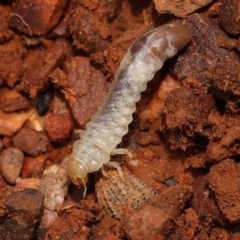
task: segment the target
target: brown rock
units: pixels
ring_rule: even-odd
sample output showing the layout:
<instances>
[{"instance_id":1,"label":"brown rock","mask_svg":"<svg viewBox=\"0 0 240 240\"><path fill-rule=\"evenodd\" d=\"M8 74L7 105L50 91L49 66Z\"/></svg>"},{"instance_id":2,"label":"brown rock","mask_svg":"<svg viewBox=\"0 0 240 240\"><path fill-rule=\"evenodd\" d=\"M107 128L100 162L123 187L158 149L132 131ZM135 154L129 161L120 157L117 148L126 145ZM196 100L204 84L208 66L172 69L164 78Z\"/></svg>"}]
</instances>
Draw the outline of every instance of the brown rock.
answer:
<instances>
[{"instance_id":1,"label":"brown rock","mask_svg":"<svg viewBox=\"0 0 240 240\"><path fill-rule=\"evenodd\" d=\"M40 188L44 194L45 195L44 206L45 208L43 213L42 220L40 227L40 231L45 230L43 229L48 229L54 221L57 216L57 209L63 204L64 200L68 193L68 187L70 183L70 180L65 169L56 164L44 170L40 183Z\"/></svg>"},{"instance_id":2,"label":"brown rock","mask_svg":"<svg viewBox=\"0 0 240 240\"><path fill-rule=\"evenodd\" d=\"M227 230L223 228L216 227L212 229L211 232L209 240L221 239L228 240L232 239L232 233L228 232Z\"/></svg>"},{"instance_id":3,"label":"brown rock","mask_svg":"<svg viewBox=\"0 0 240 240\"><path fill-rule=\"evenodd\" d=\"M178 61L175 66L175 71L180 79L196 79L206 90L211 89L214 96L219 99L227 101L227 105L226 108L230 108L232 112L239 112L239 98L234 95L240 95L239 81L240 69L240 62L238 54L233 50L236 46L236 41L228 37L212 19L199 14L193 14L186 19L186 24L192 32L192 39L188 48L178 59Z\"/></svg>"},{"instance_id":4,"label":"brown rock","mask_svg":"<svg viewBox=\"0 0 240 240\"><path fill-rule=\"evenodd\" d=\"M207 155L207 159L212 162L220 161L224 159L231 158L239 154L240 154L240 151L238 139L240 138L240 118L238 115L234 114L225 114L221 116L219 114L215 115L212 115L210 120L214 130L211 136L212 140L208 145L206 151Z\"/></svg>"},{"instance_id":5,"label":"brown rock","mask_svg":"<svg viewBox=\"0 0 240 240\"><path fill-rule=\"evenodd\" d=\"M27 70L22 79L22 80L24 84L24 91L29 92L31 97L35 97L37 94L37 92L45 86L48 80L49 75L56 67L60 66L67 57L69 55L71 55L71 47L69 42L65 39L57 39L52 45L49 49L46 50L46 54L40 58L36 58L32 64Z\"/></svg>"},{"instance_id":6,"label":"brown rock","mask_svg":"<svg viewBox=\"0 0 240 240\"><path fill-rule=\"evenodd\" d=\"M18 148L32 156L35 157L46 151L49 143L49 141L45 132L39 132L35 130L24 128L22 128L13 138L14 145Z\"/></svg>"},{"instance_id":7,"label":"brown rock","mask_svg":"<svg viewBox=\"0 0 240 240\"><path fill-rule=\"evenodd\" d=\"M165 103L164 115L165 133L169 142L171 143L171 149L181 149L186 150L187 147L198 145L198 142L201 136L202 138L201 145L203 142L204 136L209 135L208 130L210 128L210 124L208 118L211 112L215 111L214 99L210 94L206 94L204 90L200 88L190 89L184 87L180 89L174 89L168 96Z\"/></svg>"},{"instance_id":8,"label":"brown rock","mask_svg":"<svg viewBox=\"0 0 240 240\"><path fill-rule=\"evenodd\" d=\"M137 211L133 212L129 212L123 219L123 226L126 236L130 239L137 239L141 240L146 239L164 239L165 234L166 234L173 228L175 219L181 212L187 202L191 196L191 192L190 188L185 187L177 185L169 188L164 192L162 192L158 199L152 201L145 205Z\"/></svg>"},{"instance_id":9,"label":"brown rock","mask_svg":"<svg viewBox=\"0 0 240 240\"><path fill-rule=\"evenodd\" d=\"M123 237L122 225L121 225L120 221L107 215L105 215L97 225L92 227L90 232L89 235L89 240L103 240L108 239L115 240L122 239Z\"/></svg>"},{"instance_id":10,"label":"brown rock","mask_svg":"<svg viewBox=\"0 0 240 240\"><path fill-rule=\"evenodd\" d=\"M240 32L240 4L239 0L223 0L221 5L219 14L219 18L221 25L228 33L233 34L239 34Z\"/></svg>"},{"instance_id":11,"label":"brown rock","mask_svg":"<svg viewBox=\"0 0 240 240\"><path fill-rule=\"evenodd\" d=\"M24 178L26 179L17 178L16 182L16 186L20 188L28 188L35 189L39 190L40 183L40 179L38 178Z\"/></svg>"},{"instance_id":12,"label":"brown rock","mask_svg":"<svg viewBox=\"0 0 240 240\"><path fill-rule=\"evenodd\" d=\"M219 208L215 197L208 185L208 178L205 176L201 176L197 177L193 184L193 188L194 192L193 197L191 201L191 205L198 215L205 223L206 226L206 222L210 222L210 225L212 220L218 223L223 224L224 220L223 216Z\"/></svg>"},{"instance_id":13,"label":"brown rock","mask_svg":"<svg viewBox=\"0 0 240 240\"><path fill-rule=\"evenodd\" d=\"M40 188L44 194L45 196L44 206L49 210L53 211L63 203L65 197L66 197L68 190L68 186L70 183L69 177L68 176L66 170L56 164L44 170L40 184Z\"/></svg>"},{"instance_id":14,"label":"brown rock","mask_svg":"<svg viewBox=\"0 0 240 240\"><path fill-rule=\"evenodd\" d=\"M12 10L11 6L7 4L2 4L0 7L0 18L1 26L0 39L0 43L2 44L7 41L11 39L13 37L13 33L12 30L9 29L9 16ZM1 79L0 81L0 86L1 84Z\"/></svg>"},{"instance_id":15,"label":"brown rock","mask_svg":"<svg viewBox=\"0 0 240 240\"><path fill-rule=\"evenodd\" d=\"M47 33L50 29L58 23L62 15L65 5L67 1L65 0L56 0L52 1L44 0L18 0L14 2L13 8L13 12L10 18L10 26L18 29L18 30L30 35L30 36L37 35L43 35Z\"/></svg>"},{"instance_id":16,"label":"brown rock","mask_svg":"<svg viewBox=\"0 0 240 240\"><path fill-rule=\"evenodd\" d=\"M64 90L65 95L69 102L72 109L73 115L74 117L81 126L85 125L91 118L92 115L96 112L97 108L102 102L105 94L106 94L108 86L106 82L106 79L102 72L98 70L91 66L89 58L77 56L70 59L65 62L63 71L59 70L54 72L51 76L53 82L58 84L62 86Z\"/></svg>"},{"instance_id":17,"label":"brown rock","mask_svg":"<svg viewBox=\"0 0 240 240\"><path fill-rule=\"evenodd\" d=\"M3 145L5 148L14 147L13 142L13 141L12 137L8 136L4 137L2 141Z\"/></svg>"},{"instance_id":18,"label":"brown rock","mask_svg":"<svg viewBox=\"0 0 240 240\"><path fill-rule=\"evenodd\" d=\"M20 150L16 148L11 147L6 149L1 153L0 158L0 169L2 173L2 174L6 180L8 182L11 184L15 184L16 180L20 173L22 167L24 155L23 154Z\"/></svg>"},{"instance_id":19,"label":"brown rock","mask_svg":"<svg viewBox=\"0 0 240 240\"><path fill-rule=\"evenodd\" d=\"M192 13L198 9L199 9L207 5L214 0L200 0L192 1L186 0L176 1L172 1L158 0L154 0L156 10L157 10L159 14L167 14L165 13L173 14L178 17L185 17L189 14Z\"/></svg>"},{"instance_id":20,"label":"brown rock","mask_svg":"<svg viewBox=\"0 0 240 240\"><path fill-rule=\"evenodd\" d=\"M110 32L109 29L109 25L105 16L105 15L91 11L81 6L75 9L73 14L69 20L69 29L72 36L74 40L73 44L89 53L102 51L105 50L109 41Z\"/></svg>"},{"instance_id":21,"label":"brown rock","mask_svg":"<svg viewBox=\"0 0 240 240\"><path fill-rule=\"evenodd\" d=\"M6 112L13 112L15 111L28 109L31 107L30 103L27 99L26 97L15 91L10 91L5 88L0 90L0 109L1 109Z\"/></svg>"},{"instance_id":22,"label":"brown rock","mask_svg":"<svg viewBox=\"0 0 240 240\"><path fill-rule=\"evenodd\" d=\"M5 188L9 186L9 185L3 177L1 173L0 174L0 189L3 188Z\"/></svg>"},{"instance_id":23,"label":"brown rock","mask_svg":"<svg viewBox=\"0 0 240 240\"><path fill-rule=\"evenodd\" d=\"M44 123L45 125L45 129L49 137L52 141L60 141L66 139L70 136L71 131L73 127L73 124L70 118L66 116L58 115L50 115L52 116L48 116Z\"/></svg>"},{"instance_id":24,"label":"brown rock","mask_svg":"<svg viewBox=\"0 0 240 240\"><path fill-rule=\"evenodd\" d=\"M101 217L100 208L98 204L97 204L92 201L83 200L78 204L74 205L71 203L70 205L66 204L59 210L57 218L51 226L48 232L48 236L52 239L57 239L61 236L66 236L67 234L68 239L77 240L83 240L88 239L88 235L90 230L89 228L92 224L98 222Z\"/></svg>"},{"instance_id":25,"label":"brown rock","mask_svg":"<svg viewBox=\"0 0 240 240\"><path fill-rule=\"evenodd\" d=\"M33 239L36 228L38 224L38 220L42 212L43 208L43 204L44 196L41 191L33 189L11 188L0 189L0 206L1 210L0 214L2 221L0 227L0 238L7 240L26 240Z\"/></svg>"},{"instance_id":26,"label":"brown rock","mask_svg":"<svg viewBox=\"0 0 240 240\"><path fill-rule=\"evenodd\" d=\"M6 113L1 110L0 111L0 135L8 136L12 136L13 135L22 127L26 120L30 117L33 112L33 108L29 110L24 112L16 113Z\"/></svg>"},{"instance_id":27,"label":"brown rock","mask_svg":"<svg viewBox=\"0 0 240 240\"><path fill-rule=\"evenodd\" d=\"M37 178L41 178L43 170L44 170L45 162L46 159L44 155L41 155L35 158L29 157L25 157L21 173L21 177L24 178L31 178L29 177Z\"/></svg>"},{"instance_id":28,"label":"brown rock","mask_svg":"<svg viewBox=\"0 0 240 240\"><path fill-rule=\"evenodd\" d=\"M211 167L209 174L209 181L211 189L215 192L218 204L222 212L227 219L232 223L236 223L240 221L240 201L239 203L240 195L239 185L240 183L240 166L232 160L227 159Z\"/></svg>"},{"instance_id":29,"label":"brown rock","mask_svg":"<svg viewBox=\"0 0 240 240\"><path fill-rule=\"evenodd\" d=\"M185 240L202 239L202 240L209 239L208 230L208 229L205 225L205 221L202 225L200 219L196 212L191 208L187 208L181 216L176 219L176 228L168 235L168 239L170 240L187 239Z\"/></svg>"},{"instance_id":30,"label":"brown rock","mask_svg":"<svg viewBox=\"0 0 240 240\"><path fill-rule=\"evenodd\" d=\"M0 57L1 61L0 68L0 79L4 81L8 86L13 87L14 85L19 79L22 74L25 70L26 66L23 64L23 60L26 56L27 54L27 50L23 45L21 41L21 37L17 35L14 35L14 38L10 41L9 41L4 44L0 44Z\"/></svg>"}]
</instances>

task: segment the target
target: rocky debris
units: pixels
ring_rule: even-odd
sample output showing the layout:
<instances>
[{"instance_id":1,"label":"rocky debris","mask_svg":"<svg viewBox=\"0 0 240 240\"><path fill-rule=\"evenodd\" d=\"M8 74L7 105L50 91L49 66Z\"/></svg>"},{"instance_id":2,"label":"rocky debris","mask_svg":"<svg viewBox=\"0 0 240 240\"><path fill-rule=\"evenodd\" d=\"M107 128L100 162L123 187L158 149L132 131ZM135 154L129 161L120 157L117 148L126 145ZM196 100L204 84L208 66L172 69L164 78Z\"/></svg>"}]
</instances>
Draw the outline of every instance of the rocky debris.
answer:
<instances>
[{"instance_id":1,"label":"rocky debris","mask_svg":"<svg viewBox=\"0 0 240 240\"><path fill-rule=\"evenodd\" d=\"M46 50L46 54L42 57L42 59L37 58L27 70L24 75L22 79L22 81L24 85L24 91L29 92L31 97L35 97L36 96L38 91L42 89L47 83L50 73L56 68L61 65L62 65L63 61L70 55L71 55L71 47L69 42L65 39L58 39L54 41L49 49Z\"/></svg>"},{"instance_id":2,"label":"rocky debris","mask_svg":"<svg viewBox=\"0 0 240 240\"><path fill-rule=\"evenodd\" d=\"M122 4L122 0L101 1L94 1L82 0L79 4L97 15L99 15L104 14L109 21L110 21L115 17L116 17L121 10Z\"/></svg>"},{"instance_id":3,"label":"rocky debris","mask_svg":"<svg viewBox=\"0 0 240 240\"><path fill-rule=\"evenodd\" d=\"M77 56L78 57L73 57L65 62L64 66L63 71L59 69L51 75L52 81L56 84L61 86L64 90L65 95L68 100L71 107L74 118L76 119L80 126L84 125L90 120L92 115L96 112L97 108L102 102L108 88L108 83L107 85L106 79L102 72L96 69L90 64L90 60L89 58Z\"/></svg>"},{"instance_id":4,"label":"rocky debris","mask_svg":"<svg viewBox=\"0 0 240 240\"><path fill-rule=\"evenodd\" d=\"M21 179L23 178L18 177L16 181L16 186L20 188L28 188L35 189L39 190L40 183L40 179L38 178L27 178Z\"/></svg>"},{"instance_id":5,"label":"rocky debris","mask_svg":"<svg viewBox=\"0 0 240 240\"><path fill-rule=\"evenodd\" d=\"M112 240L122 239L123 237L122 225L121 225L120 221L107 215L103 217L99 223L92 227L88 237L89 240L97 240L114 239Z\"/></svg>"},{"instance_id":6,"label":"rocky debris","mask_svg":"<svg viewBox=\"0 0 240 240\"><path fill-rule=\"evenodd\" d=\"M214 0L210 0L192 1L187 0L177 1L173 1L157 0L153 0L155 4L157 10L159 14L167 14L165 13L173 14L178 17L185 17L189 14L194 12L199 9L207 5L213 1Z\"/></svg>"},{"instance_id":7,"label":"rocky debris","mask_svg":"<svg viewBox=\"0 0 240 240\"><path fill-rule=\"evenodd\" d=\"M209 229L202 224L196 212L192 208L188 208L183 212L177 220L176 218L176 226L174 230L168 235L168 239L170 240L183 239L191 240L196 239L209 239Z\"/></svg>"},{"instance_id":8,"label":"rocky debris","mask_svg":"<svg viewBox=\"0 0 240 240\"><path fill-rule=\"evenodd\" d=\"M225 229L218 227L216 227L212 229L211 232L209 240L210 238L210 240L217 239L222 239L231 240L229 239L233 240L232 235L233 234L229 232Z\"/></svg>"},{"instance_id":9,"label":"rocky debris","mask_svg":"<svg viewBox=\"0 0 240 240\"><path fill-rule=\"evenodd\" d=\"M204 175L205 176L201 176L197 177L193 183L193 197L190 204L192 207L194 209L204 225L207 226L207 222L209 226L210 227L212 223L212 221L218 224L223 224L224 220L225 220L218 206L218 204L215 196L213 192L209 187L208 178Z\"/></svg>"},{"instance_id":10,"label":"rocky debris","mask_svg":"<svg viewBox=\"0 0 240 240\"><path fill-rule=\"evenodd\" d=\"M208 146L206 151L207 155L207 159L212 162L218 162L224 159L225 159L236 156L236 155L240 154L239 144L238 140L240 136L240 117L237 115L229 114L225 114L222 116L216 115L212 115L209 119L211 122L213 126L214 131L213 132L211 141Z\"/></svg>"},{"instance_id":11,"label":"rocky debris","mask_svg":"<svg viewBox=\"0 0 240 240\"><path fill-rule=\"evenodd\" d=\"M224 29L224 30L230 34L239 34L240 32L240 2L237 0L223 0L220 9L219 16L219 20L221 25Z\"/></svg>"},{"instance_id":12,"label":"rocky debris","mask_svg":"<svg viewBox=\"0 0 240 240\"><path fill-rule=\"evenodd\" d=\"M96 224L100 220L102 216L100 210L101 212L101 207L97 204L92 201L82 200L79 204L67 203L62 205L58 212L58 216L57 217L51 226L48 232L48 236L52 239L57 239L61 236L66 236L67 234L68 239L77 240L83 240L88 239L88 235L90 230L91 225Z\"/></svg>"},{"instance_id":13,"label":"rocky debris","mask_svg":"<svg viewBox=\"0 0 240 240\"><path fill-rule=\"evenodd\" d=\"M22 168L24 155L22 151L16 148L11 147L6 149L1 153L0 158L0 169L3 176L6 180L7 182L11 184L15 184L16 180L19 175Z\"/></svg>"},{"instance_id":14,"label":"rocky debris","mask_svg":"<svg viewBox=\"0 0 240 240\"><path fill-rule=\"evenodd\" d=\"M12 112L16 111L29 109L31 107L30 103L27 99L26 97L25 97L21 94L15 91L10 91L5 88L4 88L0 90L0 109L1 109L6 112Z\"/></svg>"},{"instance_id":15,"label":"rocky debris","mask_svg":"<svg viewBox=\"0 0 240 240\"><path fill-rule=\"evenodd\" d=\"M43 170L45 165L46 157L45 155L41 155L35 158L33 158L31 157L25 156L23 165L21 173L21 177L24 178L41 178Z\"/></svg>"},{"instance_id":16,"label":"rocky debris","mask_svg":"<svg viewBox=\"0 0 240 240\"><path fill-rule=\"evenodd\" d=\"M0 135L9 136L13 136L16 132L20 131L19 130L23 125L29 117L30 117L34 110L33 109L29 109L29 110L23 112L15 113L6 113L1 110L0 111Z\"/></svg>"},{"instance_id":17,"label":"rocky debris","mask_svg":"<svg viewBox=\"0 0 240 240\"><path fill-rule=\"evenodd\" d=\"M164 133L171 145L171 149L180 149L185 150L191 146L199 146L199 142L200 140L203 148L204 137L206 139L207 136L212 133L211 128L211 124L208 119L209 115L215 111L215 106L213 97L209 94L206 94L204 90L200 88L193 89L184 87L180 91L177 89L173 90L168 96L165 103L164 115L162 116L164 119L163 121L165 126ZM205 139L205 145L208 143Z\"/></svg>"},{"instance_id":18,"label":"rocky debris","mask_svg":"<svg viewBox=\"0 0 240 240\"><path fill-rule=\"evenodd\" d=\"M133 212L130 211L129 213L125 215L122 221L124 231L128 239L163 239L166 234L170 232L174 225L174 222L177 216L180 214L186 203L191 197L191 189L187 187L176 185L177 186L170 187L163 192L161 194L158 199L153 200L145 205L137 211Z\"/></svg>"},{"instance_id":19,"label":"rocky debris","mask_svg":"<svg viewBox=\"0 0 240 240\"><path fill-rule=\"evenodd\" d=\"M70 183L69 177L68 176L66 170L56 164L48 168L44 171L40 182L40 188L44 194L45 195L44 206L45 209L43 215L43 220L40 227L41 229L45 229L49 227L50 225L54 220L56 216L57 215L56 210L64 201L64 199L67 195L68 191L68 186Z\"/></svg>"},{"instance_id":20,"label":"rocky debris","mask_svg":"<svg viewBox=\"0 0 240 240\"><path fill-rule=\"evenodd\" d=\"M237 96L240 95L239 84L240 64L239 55L233 50L237 45L235 40L228 37L212 19L199 14L193 14L186 19L186 26L192 31L192 38L190 45L184 53L179 57L174 69L179 78L185 81L189 79L194 79L200 83L206 90L210 90L211 92L216 98L227 102L226 108L233 112L239 112L239 105Z\"/></svg>"},{"instance_id":21,"label":"rocky debris","mask_svg":"<svg viewBox=\"0 0 240 240\"><path fill-rule=\"evenodd\" d=\"M157 91L153 96L145 109L138 114L138 117L143 121L152 123L159 119L161 114L163 113L164 107L164 103L167 97L171 92L173 89L177 89L181 88L181 82L173 75L169 73L164 76L164 77L160 83Z\"/></svg>"},{"instance_id":22,"label":"rocky debris","mask_svg":"<svg viewBox=\"0 0 240 240\"><path fill-rule=\"evenodd\" d=\"M15 83L19 80L23 73L26 69L26 67L23 60L26 56L28 52L26 48L24 46L21 41L21 37L17 35L13 35L15 36L9 41L8 41L4 44L0 44L0 57L1 61L0 70L0 82L2 81L6 83L9 87L13 87Z\"/></svg>"},{"instance_id":23,"label":"rocky debris","mask_svg":"<svg viewBox=\"0 0 240 240\"><path fill-rule=\"evenodd\" d=\"M240 201L239 203L240 196L239 183L240 175L239 164L235 163L233 160L227 159L211 167L209 174L209 181L211 189L213 190L216 196L219 207L226 218L232 223L236 223L240 221Z\"/></svg>"},{"instance_id":24,"label":"rocky debris","mask_svg":"<svg viewBox=\"0 0 240 240\"><path fill-rule=\"evenodd\" d=\"M2 44L7 41L8 41L12 38L14 34L13 34L12 30L9 29L9 16L12 10L11 6L5 4L0 6L0 20L1 26L0 39L0 43ZM1 80L3 79L0 79L0 86L1 84Z\"/></svg>"},{"instance_id":25,"label":"rocky debris","mask_svg":"<svg viewBox=\"0 0 240 240\"><path fill-rule=\"evenodd\" d=\"M50 115L49 117L48 115L44 123L45 125L45 129L47 133L49 138L53 141L60 141L66 139L70 136L71 131L73 127L73 123L69 117L60 115Z\"/></svg>"},{"instance_id":26,"label":"rocky debris","mask_svg":"<svg viewBox=\"0 0 240 240\"><path fill-rule=\"evenodd\" d=\"M69 19L69 30L74 40L73 43L77 48L82 49L88 53L99 52L105 50L109 42L110 38L109 39L110 33L109 24L105 15L92 10L86 8L81 6L79 6L74 10Z\"/></svg>"},{"instance_id":27,"label":"rocky debris","mask_svg":"<svg viewBox=\"0 0 240 240\"><path fill-rule=\"evenodd\" d=\"M1 173L0 174L0 189L5 188L9 186L11 185L8 183L7 182L3 177Z\"/></svg>"},{"instance_id":28,"label":"rocky debris","mask_svg":"<svg viewBox=\"0 0 240 240\"><path fill-rule=\"evenodd\" d=\"M38 222L43 210L43 204L44 196L41 191L34 189L10 188L0 189L0 207L1 211L0 216L1 216L0 235L0 239L12 240L16 240L20 239L25 240L34 239L35 233L38 223Z\"/></svg>"},{"instance_id":29,"label":"rocky debris","mask_svg":"<svg viewBox=\"0 0 240 240\"><path fill-rule=\"evenodd\" d=\"M6 137L3 137L2 141L3 145L5 148L14 147L12 137L8 136L4 136Z\"/></svg>"},{"instance_id":30,"label":"rocky debris","mask_svg":"<svg viewBox=\"0 0 240 240\"><path fill-rule=\"evenodd\" d=\"M39 132L35 130L31 129L23 128L13 137L14 146L20 149L24 152L25 152L31 156L36 157L47 150L47 147L49 143L49 141L45 132Z\"/></svg>"},{"instance_id":31,"label":"rocky debris","mask_svg":"<svg viewBox=\"0 0 240 240\"><path fill-rule=\"evenodd\" d=\"M16 28L20 31L31 36L36 35L42 35L46 34L49 30L59 22L63 12L65 5L67 1L65 0L57 0L51 1L43 0L34 0L36 1L30 0L25 1L23 0L16 0L13 5L13 11L10 16L10 26Z\"/></svg>"}]
</instances>

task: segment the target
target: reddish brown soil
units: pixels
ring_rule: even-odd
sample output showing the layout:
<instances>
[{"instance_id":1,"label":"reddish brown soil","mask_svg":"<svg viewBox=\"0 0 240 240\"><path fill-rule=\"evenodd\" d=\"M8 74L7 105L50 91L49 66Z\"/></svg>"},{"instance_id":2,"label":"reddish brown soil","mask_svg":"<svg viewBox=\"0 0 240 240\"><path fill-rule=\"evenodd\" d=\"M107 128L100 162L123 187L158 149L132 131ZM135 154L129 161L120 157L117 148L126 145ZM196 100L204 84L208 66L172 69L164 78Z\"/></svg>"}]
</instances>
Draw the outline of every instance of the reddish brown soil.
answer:
<instances>
[{"instance_id":1,"label":"reddish brown soil","mask_svg":"<svg viewBox=\"0 0 240 240\"><path fill-rule=\"evenodd\" d=\"M240 149L240 36L240 5L238 0L169 1L155 0L136 1L132 0L68 0L23 0L9 1L0 2L0 210L0 239L29 239L62 240L73 239L108 240L127 239L131 240L152 239L186 240L207 239L240 239L240 167L239 163ZM128 132L119 147L127 148L133 155L132 159L125 155L112 158L119 161L126 176L138 186L125 186L107 167L108 179L100 174L88 174L87 193L83 200L83 188L74 186L67 177L66 166L74 140L78 138L78 131L84 128L103 101L122 58L133 41L148 29L177 19L190 29L192 36L191 42L172 59L166 62L162 70L157 73L141 97ZM114 185L123 187L116 190ZM153 194L145 197L145 192ZM114 216L114 205L117 212Z\"/></svg>"}]
</instances>

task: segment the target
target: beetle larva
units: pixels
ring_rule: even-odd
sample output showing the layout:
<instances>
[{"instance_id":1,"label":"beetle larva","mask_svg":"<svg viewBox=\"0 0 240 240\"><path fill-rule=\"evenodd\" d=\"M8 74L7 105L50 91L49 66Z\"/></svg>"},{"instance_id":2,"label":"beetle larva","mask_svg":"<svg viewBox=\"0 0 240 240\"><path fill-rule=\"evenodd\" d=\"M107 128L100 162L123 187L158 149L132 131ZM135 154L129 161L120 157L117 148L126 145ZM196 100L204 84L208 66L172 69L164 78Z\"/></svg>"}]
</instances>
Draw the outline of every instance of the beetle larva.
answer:
<instances>
[{"instance_id":1,"label":"beetle larva","mask_svg":"<svg viewBox=\"0 0 240 240\"><path fill-rule=\"evenodd\" d=\"M141 92L145 90L148 82L153 78L155 74L162 66L167 59L173 56L190 41L191 35L188 29L179 23L174 23L166 24L148 31L135 40L126 53L115 75L115 78L104 101L90 121L86 126L86 130L81 132L80 139L76 140L73 145L73 151L71 157L68 162L68 173L74 184L79 185L86 178L88 173L94 172L98 170L105 164L109 162L111 153L122 140L122 138L128 131L128 126L132 119L132 114L135 110L135 103L139 101Z\"/></svg>"}]
</instances>

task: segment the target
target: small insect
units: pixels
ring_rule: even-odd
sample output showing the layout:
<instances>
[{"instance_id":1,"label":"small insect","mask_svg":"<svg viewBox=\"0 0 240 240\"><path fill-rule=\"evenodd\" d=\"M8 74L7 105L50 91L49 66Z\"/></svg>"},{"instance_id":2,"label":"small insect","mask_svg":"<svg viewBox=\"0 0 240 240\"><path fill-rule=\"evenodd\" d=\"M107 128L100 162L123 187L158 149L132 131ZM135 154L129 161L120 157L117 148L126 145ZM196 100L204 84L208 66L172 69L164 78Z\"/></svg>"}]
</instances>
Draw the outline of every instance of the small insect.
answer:
<instances>
[{"instance_id":1,"label":"small insect","mask_svg":"<svg viewBox=\"0 0 240 240\"><path fill-rule=\"evenodd\" d=\"M108 215L111 215L121 220L124 212L123 207L127 206L135 210L140 208L144 204L150 200L158 196L158 193L153 188L149 186L134 175L124 171L124 183L121 179L116 171L110 170L108 173L109 178L101 177L98 176L95 186L95 190L99 205L103 207L103 212Z\"/></svg>"},{"instance_id":2,"label":"small insect","mask_svg":"<svg viewBox=\"0 0 240 240\"><path fill-rule=\"evenodd\" d=\"M179 23L174 23L166 24L148 31L135 40L126 53L115 75L115 78L103 103L91 120L86 126L86 130L81 132L80 139L76 140L73 145L73 151L71 157L68 162L68 173L73 183L79 186L82 182L85 187L84 179L88 174L99 170L103 165L109 163L110 159L110 155L127 153L121 149L116 149L116 146L122 141L122 137L128 132L128 126L132 119L132 115L136 108L135 103L140 100L140 95L146 88L148 81L150 81L168 58L172 57L190 41L191 35L188 29Z\"/></svg>"}]
</instances>

